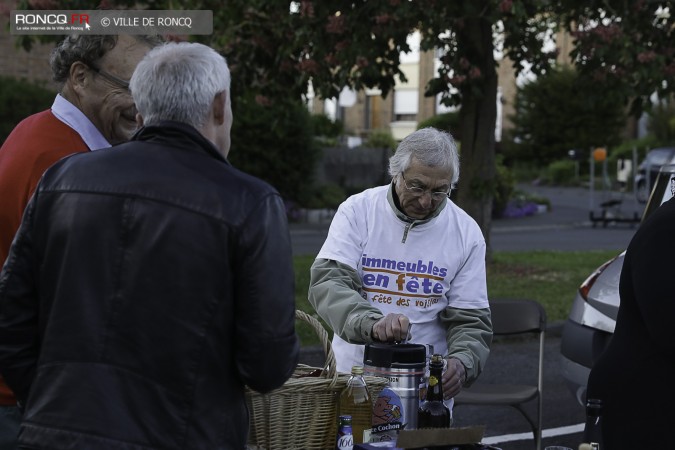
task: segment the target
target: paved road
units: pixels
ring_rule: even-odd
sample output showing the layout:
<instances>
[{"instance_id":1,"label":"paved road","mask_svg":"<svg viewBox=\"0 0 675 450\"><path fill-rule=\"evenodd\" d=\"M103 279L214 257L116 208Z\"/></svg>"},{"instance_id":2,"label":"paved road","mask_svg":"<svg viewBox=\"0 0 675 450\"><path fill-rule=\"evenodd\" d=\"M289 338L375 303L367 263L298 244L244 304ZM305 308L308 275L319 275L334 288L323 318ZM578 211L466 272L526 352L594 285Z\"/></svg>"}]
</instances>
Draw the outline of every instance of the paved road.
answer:
<instances>
[{"instance_id":1,"label":"paved road","mask_svg":"<svg viewBox=\"0 0 675 450\"><path fill-rule=\"evenodd\" d=\"M645 205L638 203L630 193L605 193L596 191L591 195L589 189L520 185L519 188L549 199L551 203L551 210L545 213L523 218L493 220L490 241L493 251L559 250L563 251L580 250L622 250L626 248L638 225L637 221L641 216ZM608 210L620 220L605 224L600 220L602 209L599 205L606 200L621 200L621 204ZM594 220L590 220L592 211Z\"/></svg>"},{"instance_id":2,"label":"paved road","mask_svg":"<svg viewBox=\"0 0 675 450\"><path fill-rule=\"evenodd\" d=\"M528 217L493 220L490 239L490 244L493 251L569 250L623 250L631 240L637 226L633 219L641 217L644 206L636 202L632 194L594 192L591 199L591 192L584 188L572 188L520 185L519 188L549 199L552 207L549 212ZM293 250L296 255L314 255L318 253L327 233L329 221L318 224L291 224L291 231ZM597 219L601 213L600 203L612 199L622 199L621 206L610 211L625 221L609 223L605 226L599 221L593 222L590 218L591 211Z\"/></svg>"},{"instance_id":3,"label":"paved road","mask_svg":"<svg viewBox=\"0 0 675 450\"><path fill-rule=\"evenodd\" d=\"M621 206L611 212L628 220L642 216L643 205L637 203L631 194L594 192L581 188L568 188L522 185L518 187L549 199L552 205L550 212L523 218L494 220L490 240L493 251L570 250L625 250L639 224L627 222L603 223L590 221L590 211L597 217L601 214L600 202L613 199L622 199ZM561 324L551 324L546 343L544 385L544 434L543 447L550 445L563 445L576 450L581 440L585 412L568 390L561 377L560 360L560 336ZM528 424L516 410L506 407L493 408L462 406L455 410L455 426L486 425L484 442L506 450L534 449L533 442ZM513 382L537 382L526 375L534 372L537 341L502 340L494 342L492 354L480 382L487 382L515 375ZM293 225L291 231L295 254L315 255L325 239L329 223L314 225ZM321 353L305 351L302 359L308 364L318 366L323 365ZM533 403L529 411L534 412Z\"/></svg>"}]
</instances>

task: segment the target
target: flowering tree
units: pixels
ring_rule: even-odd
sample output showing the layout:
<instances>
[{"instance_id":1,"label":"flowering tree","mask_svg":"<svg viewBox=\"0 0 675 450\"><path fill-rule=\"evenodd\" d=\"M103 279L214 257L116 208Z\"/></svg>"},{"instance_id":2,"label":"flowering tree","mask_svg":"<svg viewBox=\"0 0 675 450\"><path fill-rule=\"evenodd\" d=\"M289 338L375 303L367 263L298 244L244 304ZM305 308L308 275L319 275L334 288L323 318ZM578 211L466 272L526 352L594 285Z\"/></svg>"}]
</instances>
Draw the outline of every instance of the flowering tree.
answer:
<instances>
[{"instance_id":1,"label":"flowering tree","mask_svg":"<svg viewBox=\"0 0 675 450\"><path fill-rule=\"evenodd\" d=\"M378 87L385 96L394 87L396 77L405 78L399 68L401 52L409 51L407 37L414 29L422 33L422 49L440 51L440 67L431 80L424 80L428 96L440 94L447 105L461 105L461 174L457 201L479 224L488 240L495 183L495 137L497 81L495 52L508 55L517 73L527 68L537 75L548 70L555 61L558 49L546 47L557 28L566 28L576 40L572 56L581 75L600 81L606 89L598 90L598 95L615 95L631 103L637 113L653 91L663 95L673 92L675 65L673 61L673 1L640 0L331 0L270 1L266 0L186 0L179 3L172 0L145 0L144 4L153 9L212 9L214 14L214 35L205 38L207 43L222 50L227 57L233 72L234 88L257 91L257 101L262 104L286 97L301 97L311 79L315 90L325 98L335 97L345 85L355 88ZM26 9L37 3L46 3L65 9L92 8L92 2L81 0L21 0ZM104 0L105 6L122 5L138 7L136 0Z\"/></svg>"},{"instance_id":2,"label":"flowering tree","mask_svg":"<svg viewBox=\"0 0 675 450\"><path fill-rule=\"evenodd\" d=\"M301 58L312 63L312 79L314 87L324 97L334 97L345 83L356 88L377 87L386 95L394 85L396 76L406 79L399 69L401 52L409 51L407 37L415 29L422 34L422 50L440 51L440 67L432 79L425 80L427 96L440 94L445 105L461 105L460 122L462 172L458 188L458 203L478 221L487 239L491 225L492 201L495 185L495 136L497 85L495 52L503 48L513 59L516 71L522 69L527 61L535 73L546 69L555 59L555 49L548 52L541 49L554 28L553 15L537 0L473 0L457 1L427 0L423 2L396 0L341 1L325 2L303 0L295 19L306 46Z\"/></svg>"},{"instance_id":3,"label":"flowering tree","mask_svg":"<svg viewBox=\"0 0 675 450\"><path fill-rule=\"evenodd\" d=\"M560 20L575 39L575 47L572 52L578 70L583 74L607 86L606 94L618 95L630 102L632 112L638 115L649 101L649 97L654 93L663 99L675 91L675 3L671 1L660 1L646 0L589 2L573 0L567 0L559 11Z\"/></svg>"},{"instance_id":4,"label":"flowering tree","mask_svg":"<svg viewBox=\"0 0 675 450\"><path fill-rule=\"evenodd\" d=\"M495 52L501 52L509 57L517 73L527 68L536 74L545 73L555 62L559 49L547 45L561 27L571 32L576 45L571 55L582 76L603 82L606 89L598 90L598 95L609 95L632 101L634 112L639 112L646 98L655 90L662 95L673 91L673 83L665 81L673 77L673 2L633 0L617 1L466 0L461 1L349 0L326 2L305 0L300 2L297 28L306 45L301 58L311 64L314 87L324 96L333 97L345 83L357 87L380 87L385 94L394 86L394 76L403 76L398 69L400 52L407 52L406 36L415 29L423 33L422 48L440 50L440 66L433 78L427 81L426 94L431 95L441 94L445 105L461 105L461 173L458 195L458 203L477 220L487 239L489 235L495 179L495 150L494 133L496 117L497 80Z\"/></svg>"}]
</instances>

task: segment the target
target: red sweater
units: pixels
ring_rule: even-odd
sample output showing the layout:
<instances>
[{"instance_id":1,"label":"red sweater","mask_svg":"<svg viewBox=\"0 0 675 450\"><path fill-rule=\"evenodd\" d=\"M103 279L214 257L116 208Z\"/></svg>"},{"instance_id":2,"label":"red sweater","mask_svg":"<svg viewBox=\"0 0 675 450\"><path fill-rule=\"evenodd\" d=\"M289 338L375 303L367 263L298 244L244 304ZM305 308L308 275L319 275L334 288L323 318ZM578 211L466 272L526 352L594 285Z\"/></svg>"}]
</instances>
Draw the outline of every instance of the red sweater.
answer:
<instances>
[{"instance_id":1,"label":"red sweater","mask_svg":"<svg viewBox=\"0 0 675 450\"><path fill-rule=\"evenodd\" d=\"M88 151L89 149L77 132L54 116L50 109L27 117L15 127L0 149L0 264L4 264L14 236L20 225L23 212L43 173L54 163L64 157L75 153ZM0 405L11 405L16 403L12 393L0 376Z\"/></svg>"}]
</instances>

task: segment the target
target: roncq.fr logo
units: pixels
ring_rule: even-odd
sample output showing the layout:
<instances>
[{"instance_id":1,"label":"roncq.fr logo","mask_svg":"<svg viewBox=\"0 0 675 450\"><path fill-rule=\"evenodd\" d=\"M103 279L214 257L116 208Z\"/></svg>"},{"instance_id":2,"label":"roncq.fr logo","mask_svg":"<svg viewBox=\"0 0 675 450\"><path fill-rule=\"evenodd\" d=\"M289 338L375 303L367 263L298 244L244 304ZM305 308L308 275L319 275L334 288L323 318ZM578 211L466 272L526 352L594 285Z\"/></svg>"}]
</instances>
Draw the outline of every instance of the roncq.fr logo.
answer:
<instances>
[{"instance_id":1,"label":"roncq.fr logo","mask_svg":"<svg viewBox=\"0 0 675 450\"><path fill-rule=\"evenodd\" d=\"M17 25L68 25L66 24L80 25L85 24L85 28L89 28L89 14L71 13L70 16L70 21L66 14L60 14L50 13L46 14L24 13L15 14L15 20Z\"/></svg>"}]
</instances>

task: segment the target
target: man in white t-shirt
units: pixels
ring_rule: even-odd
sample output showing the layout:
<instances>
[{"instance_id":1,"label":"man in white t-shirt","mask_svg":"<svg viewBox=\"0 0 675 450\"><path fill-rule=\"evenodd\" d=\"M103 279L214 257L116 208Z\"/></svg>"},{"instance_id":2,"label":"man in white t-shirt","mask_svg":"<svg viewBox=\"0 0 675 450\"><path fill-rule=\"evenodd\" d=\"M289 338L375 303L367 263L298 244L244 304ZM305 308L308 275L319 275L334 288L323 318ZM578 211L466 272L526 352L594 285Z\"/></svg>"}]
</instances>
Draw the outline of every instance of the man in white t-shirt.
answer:
<instances>
[{"instance_id":1,"label":"man in white t-shirt","mask_svg":"<svg viewBox=\"0 0 675 450\"><path fill-rule=\"evenodd\" d=\"M448 198L459 177L459 160L455 141L449 134L433 128L424 128L411 134L400 143L389 163L391 184L370 189L349 198L341 204L331 224L328 236L311 268L309 300L319 314L334 331L333 346L339 372L350 372L352 365L362 365L364 344L375 342L398 342L409 336L409 343L433 344L435 353L443 353L448 363L442 379L445 399L456 397L463 386L471 384L481 372L488 357L492 336L492 325L487 294L485 260L486 243L480 229L472 218Z\"/></svg>"}]
</instances>

